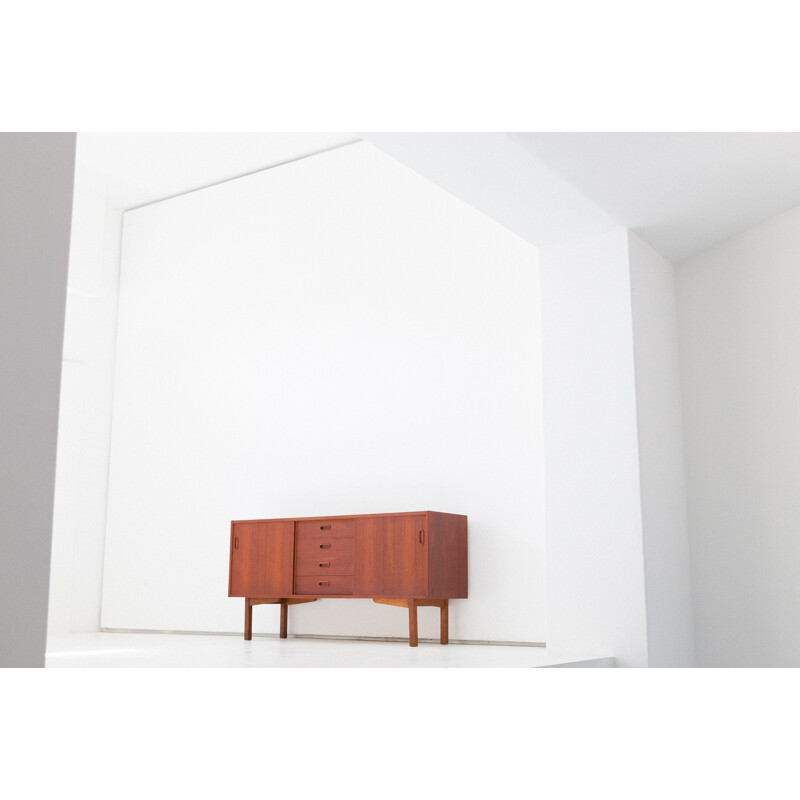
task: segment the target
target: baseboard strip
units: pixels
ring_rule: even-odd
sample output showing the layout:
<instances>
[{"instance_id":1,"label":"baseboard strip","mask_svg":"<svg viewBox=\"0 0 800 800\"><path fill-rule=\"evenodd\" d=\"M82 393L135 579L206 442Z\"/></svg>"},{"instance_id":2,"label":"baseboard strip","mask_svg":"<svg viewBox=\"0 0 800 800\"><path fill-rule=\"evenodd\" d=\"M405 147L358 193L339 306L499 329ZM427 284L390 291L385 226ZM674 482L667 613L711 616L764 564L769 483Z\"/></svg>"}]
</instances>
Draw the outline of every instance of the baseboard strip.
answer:
<instances>
[{"instance_id":1,"label":"baseboard strip","mask_svg":"<svg viewBox=\"0 0 800 800\"><path fill-rule=\"evenodd\" d=\"M242 637L242 632L196 631L173 630L137 629L111 628L101 627L99 631L113 633L193 635L212 636L231 636ZM307 634L289 634L287 638L386 642L408 642L408 637L347 636L341 635ZM517 647L547 647L545 642L531 642L484 640L453 639L449 638L449 644L466 645ZM280 638L278 633L254 633L252 637L271 638ZM439 638L427 638L419 637L419 642L439 643Z\"/></svg>"}]
</instances>

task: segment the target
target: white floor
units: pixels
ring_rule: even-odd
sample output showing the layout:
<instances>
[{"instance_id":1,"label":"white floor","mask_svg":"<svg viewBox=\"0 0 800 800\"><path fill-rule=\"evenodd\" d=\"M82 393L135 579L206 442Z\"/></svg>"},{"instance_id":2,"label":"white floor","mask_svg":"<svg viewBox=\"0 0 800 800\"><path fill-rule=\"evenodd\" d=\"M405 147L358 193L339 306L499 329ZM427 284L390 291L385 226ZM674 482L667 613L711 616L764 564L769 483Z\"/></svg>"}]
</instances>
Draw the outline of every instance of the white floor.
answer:
<instances>
[{"instance_id":1,"label":"white floor","mask_svg":"<svg viewBox=\"0 0 800 800\"><path fill-rule=\"evenodd\" d=\"M418 648L410 648L407 642L290 637L284 640L275 637L255 635L251 641L245 641L241 635L101 632L48 637L46 667L416 667L553 667L557 666L614 667L614 657L598 656L554 657L543 647L458 644L443 646L437 642L420 641Z\"/></svg>"}]
</instances>

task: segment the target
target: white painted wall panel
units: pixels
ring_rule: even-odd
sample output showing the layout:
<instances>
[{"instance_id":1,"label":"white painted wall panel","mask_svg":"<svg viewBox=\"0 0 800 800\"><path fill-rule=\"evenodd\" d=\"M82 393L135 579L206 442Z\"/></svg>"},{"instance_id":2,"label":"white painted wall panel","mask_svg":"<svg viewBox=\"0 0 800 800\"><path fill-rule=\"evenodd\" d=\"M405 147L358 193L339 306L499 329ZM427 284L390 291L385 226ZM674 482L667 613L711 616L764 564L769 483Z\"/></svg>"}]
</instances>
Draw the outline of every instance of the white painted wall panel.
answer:
<instances>
[{"instance_id":1,"label":"white painted wall panel","mask_svg":"<svg viewBox=\"0 0 800 800\"><path fill-rule=\"evenodd\" d=\"M800 207L779 216L680 264L677 272L682 368L685 403L688 496L698 663L702 666L769 667L800 667L800 641L795 634L800 606L800 537L800 503L797 490L800 473L800 373L797 362L800 345L800 269Z\"/></svg>"},{"instance_id":2,"label":"white painted wall panel","mask_svg":"<svg viewBox=\"0 0 800 800\"><path fill-rule=\"evenodd\" d=\"M470 599L452 603L451 638L536 641L545 639L544 521L539 279L537 249L363 142L125 214L102 618L103 627L170 630L240 631L243 601L226 598L230 519L433 509L470 516ZM291 609L290 631L332 634L407 635L407 614L361 600L331 600ZM277 631L276 609L256 608L254 631ZM420 636L437 636L437 613L425 608L420 614Z\"/></svg>"},{"instance_id":3,"label":"white painted wall panel","mask_svg":"<svg viewBox=\"0 0 800 800\"><path fill-rule=\"evenodd\" d=\"M628 233L629 249L638 436L642 507L649 665L657 667L687 667L695 665L695 660L682 411L675 278L674 267L634 234Z\"/></svg>"},{"instance_id":4,"label":"white painted wall panel","mask_svg":"<svg viewBox=\"0 0 800 800\"><path fill-rule=\"evenodd\" d=\"M613 655L618 666L648 666L648 657L633 337L627 231L621 228L611 233L542 249L543 353L547 510L548 648L557 653L584 652Z\"/></svg>"},{"instance_id":5,"label":"white painted wall panel","mask_svg":"<svg viewBox=\"0 0 800 800\"><path fill-rule=\"evenodd\" d=\"M49 605L48 634L99 631L102 586L114 366L122 219L122 208L109 203L91 168L92 154L82 134L77 140L75 180L63 354L63 376L60 404Z\"/></svg>"}]
</instances>

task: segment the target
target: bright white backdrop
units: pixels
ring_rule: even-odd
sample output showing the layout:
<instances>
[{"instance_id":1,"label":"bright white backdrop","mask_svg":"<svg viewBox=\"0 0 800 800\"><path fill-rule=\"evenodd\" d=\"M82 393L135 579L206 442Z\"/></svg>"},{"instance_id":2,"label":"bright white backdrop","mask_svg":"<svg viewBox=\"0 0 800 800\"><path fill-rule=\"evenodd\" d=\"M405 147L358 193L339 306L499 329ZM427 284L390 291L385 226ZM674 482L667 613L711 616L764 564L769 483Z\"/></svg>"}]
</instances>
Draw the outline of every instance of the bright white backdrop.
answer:
<instances>
[{"instance_id":1,"label":"bright white backdrop","mask_svg":"<svg viewBox=\"0 0 800 800\"><path fill-rule=\"evenodd\" d=\"M228 533L230 519L431 509L468 514L470 523L470 600L453 602L451 638L541 642L546 639L539 272L536 248L368 145L360 143L125 213L101 626L108 628L216 631L241 631L243 601L227 598ZM328 601L292 609L290 631L351 635L406 635L406 615L368 601ZM257 608L254 631L277 631L276 609ZM437 614L420 614L420 636L436 636Z\"/></svg>"},{"instance_id":2,"label":"bright white backdrop","mask_svg":"<svg viewBox=\"0 0 800 800\"><path fill-rule=\"evenodd\" d=\"M679 265L677 285L681 347L693 585L698 664L709 667L797 667L800 663L800 641L796 635L800 605L800 503L797 489L800 472L800 372L798 368L800 273L800 206L717 245Z\"/></svg>"}]
</instances>

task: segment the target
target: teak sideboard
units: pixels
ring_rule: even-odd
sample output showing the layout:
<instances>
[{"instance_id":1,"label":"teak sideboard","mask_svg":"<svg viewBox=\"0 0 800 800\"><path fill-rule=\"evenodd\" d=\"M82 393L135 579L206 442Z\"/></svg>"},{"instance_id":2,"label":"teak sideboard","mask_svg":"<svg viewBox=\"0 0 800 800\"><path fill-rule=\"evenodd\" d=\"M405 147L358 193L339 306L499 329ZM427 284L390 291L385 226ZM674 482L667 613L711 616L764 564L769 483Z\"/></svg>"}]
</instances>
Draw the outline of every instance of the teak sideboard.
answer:
<instances>
[{"instance_id":1,"label":"teak sideboard","mask_svg":"<svg viewBox=\"0 0 800 800\"><path fill-rule=\"evenodd\" d=\"M288 606L324 598L372 598L375 602L409 608L409 646L418 646L417 606L435 606L440 608L440 642L448 644L448 599L467 598L467 516L426 511L407 513L231 521L229 577L229 597L243 597L245 601L244 639L252 639L252 607L259 604L280 603L280 638L287 638Z\"/></svg>"}]
</instances>

